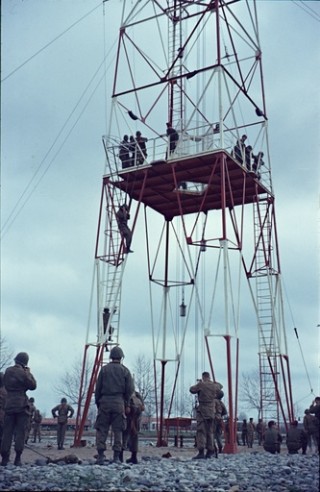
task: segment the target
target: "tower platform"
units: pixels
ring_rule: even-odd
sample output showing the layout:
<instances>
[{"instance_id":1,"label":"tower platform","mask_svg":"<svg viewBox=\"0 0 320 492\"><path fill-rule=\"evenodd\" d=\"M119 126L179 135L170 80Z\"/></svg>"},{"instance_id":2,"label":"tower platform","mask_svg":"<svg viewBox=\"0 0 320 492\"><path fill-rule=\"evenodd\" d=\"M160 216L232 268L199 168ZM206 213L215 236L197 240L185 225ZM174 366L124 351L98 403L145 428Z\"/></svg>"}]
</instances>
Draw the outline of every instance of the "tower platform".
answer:
<instances>
[{"instance_id":1,"label":"tower platform","mask_svg":"<svg viewBox=\"0 0 320 492\"><path fill-rule=\"evenodd\" d=\"M253 203L258 195L272 195L262 179L258 179L257 175L239 163L226 150L215 150L215 151L164 160L158 160L142 165L119 171L115 181L113 176L105 176L104 181L109 180L116 187L125 192L133 199L143 203L163 215L168 221L176 216L204 212L215 209L219 210L224 206L228 208L249 203Z\"/></svg>"}]
</instances>

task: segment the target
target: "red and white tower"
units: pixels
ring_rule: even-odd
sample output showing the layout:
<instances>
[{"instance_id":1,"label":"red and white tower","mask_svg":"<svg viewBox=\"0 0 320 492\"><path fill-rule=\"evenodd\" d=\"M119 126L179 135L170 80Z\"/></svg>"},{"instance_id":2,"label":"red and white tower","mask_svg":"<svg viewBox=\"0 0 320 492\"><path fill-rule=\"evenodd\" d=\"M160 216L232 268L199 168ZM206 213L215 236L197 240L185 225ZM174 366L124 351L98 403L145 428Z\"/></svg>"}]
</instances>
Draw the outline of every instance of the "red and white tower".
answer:
<instances>
[{"instance_id":1,"label":"red and white tower","mask_svg":"<svg viewBox=\"0 0 320 492\"><path fill-rule=\"evenodd\" d=\"M236 452L235 426L238 407L238 380L240 355L248 350L246 357L254 358L257 351L260 376L261 417L265 420L272 418L287 422L293 418L289 361L287 350L282 297L280 260L275 217L275 196L272 184L268 144L268 117L265 98L256 2L214 0L197 2L186 0L123 2L111 98L112 102L108 135L103 140L106 157L106 170L103 178L95 256L97 296L96 339L85 346L84 369L88 347L95 347L95 358L85 404L79 403L77 432L75 442L79 441L94 389L95 380L107 349L120 341L121 287L126 263L132 261L132 256L124 254L124 245L117 226L116 212L120 204L127 203L130 209L133 238L140 211L144 213L146 246L134 254L146 256L151 305L152 346L156 379L159 383L158 405L159 413L158 445L164 442L164 418L173 414L181 376L191 365L196 373L209 366L214 378L223 382L229 417L229 441L224 448L226 452ZM147 139L147 154L141 164L137 158L141 151L138 143L131 167L123 169L119 157L119 143L125 134L134 135L138 129ZM250 341L242 338L241 327L249 311L254 319ZM171 148L166 133L167 121L178 132L179 140ZM164 415L167 374L172 377L168 415ZM249 350L252 339L258 342L258 351ZM246 135L245 146L240 142L242 135ZM154 221L161 225L155 230Z\"/></svg>"}]
</instances>

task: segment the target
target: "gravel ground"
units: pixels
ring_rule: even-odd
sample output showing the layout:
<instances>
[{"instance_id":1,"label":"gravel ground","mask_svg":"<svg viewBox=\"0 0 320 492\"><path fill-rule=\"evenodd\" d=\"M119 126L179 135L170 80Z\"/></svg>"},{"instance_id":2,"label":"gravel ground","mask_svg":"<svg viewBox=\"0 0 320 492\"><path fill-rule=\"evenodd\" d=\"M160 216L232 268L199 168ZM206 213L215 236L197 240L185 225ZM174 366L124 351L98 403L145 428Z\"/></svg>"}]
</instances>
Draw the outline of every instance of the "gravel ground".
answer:
<instances>
[{"instance_id":1,"label":"gravel ground","mask_svg":"<svg viewBox=\"0 0 320 492\"><path fill-rule=\"evenodd\" d=\"M319 492L319 456L311 453L304 455L288 455L283 448L281 455L272 455L263 451L261 447L250 449L240 447L237 454L220 454L218 459L192 460L196 452L193 448L176 448L172 447L160 448L146 445L140 446L139 461L137 465L111 463L112 452L108 449L106 463L101 466L95 465L95 449L91 446L80 448L69 448L63 451L33 444L23 452L23 466L17 468L11 464L0 469L0 490L31 491L126 491L183 492L193 491L234 492L240 491L259 492ZM72 454L80 460L82 464L66 464L64 458ZM47 464L47 457L54 461L60 458L61 462ZM163 455L168 453L170 457L164 459ZM125 453L125 458L129 457L129 453Z\"/></svg>"}]
</instances>

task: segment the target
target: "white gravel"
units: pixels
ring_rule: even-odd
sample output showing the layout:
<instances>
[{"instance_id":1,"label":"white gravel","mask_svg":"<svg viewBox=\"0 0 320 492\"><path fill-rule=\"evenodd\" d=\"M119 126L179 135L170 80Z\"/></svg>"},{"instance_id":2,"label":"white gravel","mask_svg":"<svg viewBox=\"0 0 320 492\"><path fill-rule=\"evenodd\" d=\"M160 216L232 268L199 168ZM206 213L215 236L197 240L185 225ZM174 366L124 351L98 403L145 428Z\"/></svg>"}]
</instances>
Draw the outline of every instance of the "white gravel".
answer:
<instances>
[{"instance_id":1,"label":"white gravel","mask_svg":"<svg viewBox=\"0 0 320 492\"><path fill-rule=\"evenodd\" d=\"M231 492L243 491L254 492L319 492L319 456L314 454L300 455L272 455L268 453L254 452L249 454L219 455L218 459L198 460L171 457L167 459L153 456L141 456L139 465L114 464L107 461L101 466L95 465L95 460L91 459L76 465L62 463L46 465L45 460L38 459L35 463L16 467L11 464L0 469L0 490L31 491L115 491L192 492L196 491Z\"/></svg>"}]
</instances>

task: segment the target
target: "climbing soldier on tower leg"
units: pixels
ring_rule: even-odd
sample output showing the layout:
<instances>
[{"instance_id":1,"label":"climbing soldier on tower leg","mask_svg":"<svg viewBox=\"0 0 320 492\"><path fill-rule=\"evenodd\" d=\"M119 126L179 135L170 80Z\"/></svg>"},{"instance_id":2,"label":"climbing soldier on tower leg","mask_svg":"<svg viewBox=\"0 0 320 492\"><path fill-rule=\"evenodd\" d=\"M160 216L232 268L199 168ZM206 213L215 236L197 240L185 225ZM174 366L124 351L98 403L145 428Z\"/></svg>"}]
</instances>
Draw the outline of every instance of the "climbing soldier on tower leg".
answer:
<instances>
[{"instance_id":1,"label":"climbing soldier on tower leg","mask_svg":"<svg viewBox=\"0 0 320 492\"><path fill-rule=\"evenodd\" d=\"M222 386L220 383L211 381L209 372L202 372L202 379L198 381L196 385L190 387L190 393L198 395L198 406L196 410L197 430L196 437L198 453L193 459L198 459L211 458L214 454L217 458L217 451L214 442L214 428L215 406L215 399L221 397L221 392ZM205 448L207 452L205 456L204 452Z\"/></svg>"},{"instance_id":2,"label":"climbing soldier on tower leg","mask_svg":"<svg viewBox=\"0 0 320 492\"><path fill-rule=\"evenodd\" d=\"M98 409L98 413L95 425L96 433L96 445L98 453L97 465L103 465L105 457L106 443L110 426L114 434L113 455L113 462L120 463L120 454L122 450L122 434L125 429L126 418L124 414L129 413L129 404L130 398L134 390L133 380L130 371L121 362L124 356L122 349L117 346L112 348L110 355L111 362L103 366L99 374L96 385L95 394L95 401Z\"/></svg>"},{"instance_id":3,"label":"climbing soldier on tower leg","mask_svg":"<svg viewBox=\"0 0 320 492\"><path fill-rule=\"evenodd\" d=\"M119 208L116 214L116 215L119 231L121 235L125 242L125 247L124 251L126 254L134 252L129 248L131 247L132 237L132 232L128 226L128 221L130 218L129 209L128 205L124 204L119 207Z\"/></svg>"}]
</instances>

